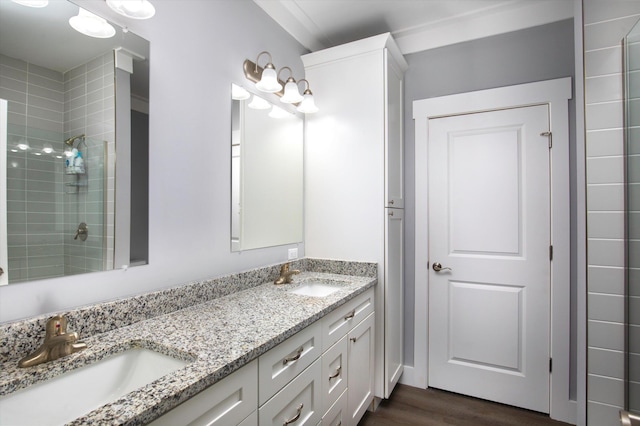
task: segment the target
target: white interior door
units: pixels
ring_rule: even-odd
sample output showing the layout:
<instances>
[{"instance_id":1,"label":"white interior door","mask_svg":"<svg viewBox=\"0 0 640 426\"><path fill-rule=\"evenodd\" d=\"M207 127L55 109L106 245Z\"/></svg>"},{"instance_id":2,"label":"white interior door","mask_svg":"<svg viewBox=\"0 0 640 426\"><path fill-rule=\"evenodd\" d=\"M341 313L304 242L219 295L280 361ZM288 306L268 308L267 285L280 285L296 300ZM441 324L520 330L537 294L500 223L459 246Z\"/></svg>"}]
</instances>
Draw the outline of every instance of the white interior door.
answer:
<instances>
[{"instance_id":1,"label":"white interior door","mask_svg":"<svg viewBox=\"0 0 640 426\"><path fill-rule=\"evenodd\" d=\"M549 131L548 105L541 105L433 119L429 121L428 163L429 183L429 359L428 386L549 413L550 295L550 178L549 138L543 134ZM438 263L444 268L438 273L433 266Z\"/></svg>"},{"instance_id":2,"label":"white interior door","mask_svg":"<svg viewBox=\"0 0 640 426\"><path fill-rule=\"evenodd\" d=\"M4 99L0 99L0 175L2 178L0 181L0 269L0 285L4 285L8 284L8 251L7 228L7 205L6 201L7 197L6 190L7 168L7 136L8 102Z\"/></svg>"}]
</instances>

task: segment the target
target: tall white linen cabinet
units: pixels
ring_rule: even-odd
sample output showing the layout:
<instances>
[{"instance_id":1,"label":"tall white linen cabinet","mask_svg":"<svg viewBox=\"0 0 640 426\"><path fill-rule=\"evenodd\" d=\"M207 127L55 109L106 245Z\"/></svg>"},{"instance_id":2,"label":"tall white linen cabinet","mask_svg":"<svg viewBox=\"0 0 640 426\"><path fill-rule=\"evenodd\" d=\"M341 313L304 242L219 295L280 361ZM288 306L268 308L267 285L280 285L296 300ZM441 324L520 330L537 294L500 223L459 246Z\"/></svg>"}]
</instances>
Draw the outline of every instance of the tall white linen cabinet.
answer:
<instances>
[{"instance_id":1,"label":"tall white linen cabinet","mask_svg":"<svg viewBox=\"0 0 640 426\"><path fill-rule=\"evenodd\" d=\"M319 112L306 115L305 155L305 255L312 258L337 259L373 262L378 263L378 283L376 287L375 332L375 397L388 398L403 371L403 222L404 215L403 184L403 75L408 66L391 35L387 33L301 56Z\"/></svg>"}]
</instances>

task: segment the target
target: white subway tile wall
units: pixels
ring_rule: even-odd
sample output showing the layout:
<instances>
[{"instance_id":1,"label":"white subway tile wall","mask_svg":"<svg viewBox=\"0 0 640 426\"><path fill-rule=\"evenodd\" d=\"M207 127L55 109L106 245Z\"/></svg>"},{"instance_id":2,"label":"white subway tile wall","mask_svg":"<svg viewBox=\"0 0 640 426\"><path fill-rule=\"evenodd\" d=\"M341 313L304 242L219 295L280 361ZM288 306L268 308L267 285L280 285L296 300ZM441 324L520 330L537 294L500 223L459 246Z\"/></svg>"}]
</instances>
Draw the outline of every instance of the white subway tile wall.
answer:
<instances>
[{"instance_id":1,"label":"white subway tile wall","mask_svg":"<svg viewBox=\"0 0 640 426\"><path fill-rule=\"evenodd\" d=\"M620 424L619 411L624 405L624 344L625 340L624 317L624 267L624 160L622 46L622 39L640 18L640 1L610 0L583 0L584 24L587 178L588 244L588 339L587 421L590 426L616 426Z\"/></svg>"}]
</instances>

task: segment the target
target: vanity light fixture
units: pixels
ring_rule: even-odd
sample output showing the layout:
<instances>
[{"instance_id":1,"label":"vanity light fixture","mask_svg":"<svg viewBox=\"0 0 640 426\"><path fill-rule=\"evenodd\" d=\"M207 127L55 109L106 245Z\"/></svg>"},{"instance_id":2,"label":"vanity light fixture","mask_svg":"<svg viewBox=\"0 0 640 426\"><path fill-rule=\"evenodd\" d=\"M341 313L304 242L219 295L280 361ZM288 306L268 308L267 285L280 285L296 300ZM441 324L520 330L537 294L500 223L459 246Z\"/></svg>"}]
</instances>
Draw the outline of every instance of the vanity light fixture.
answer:
<instances>
[{"instance_id":1,"label":"vanity light fixture","mask_svg":"<svg viewBox=\"0 0 640 426\"><path fill-rule=\"evenodd\" d=\"M263 109L268 109L272 106L269 102L262 98L254 95L252 100L248 105L249 108L260 110Z\"/></svg>"},{"instance_id":2,"label":"vanity light fixture","mask_svg":"<svg viewBox=\"0 0 640 426\"><path fill-rule=\"evenodd\" d=\"M291 115L290 113L279 107L274 105L268 115L269 117L278 119L283 118L290 117Z\"/></svg>"},{"instance_id":3,"label":"vanity light fixture","mask_svg":"<svg viewBox=\"0 0 640 426\"><path fill-rule=\"evenodd\" d=\"M13 2L24 6L36 8L40 8L45 7L48 5L49 1L47 0L12 0Z\"/></svg>"},{"instance_id":4,"label":"vanity light fixture","mask_svg":"<svg viewBox=\"0 0 640 426\"><path fill-rule=\"evenodd\" d=\"M250 94L247 90L242 87L232 83L232 99L235 100L245 100L249 98Z\"/></svg>"},{"instance_id":5,"label":"vanity light fixture","mask_svg":"<svg viewBox=\"0 0 640 426\"><path fill-rule=\"evenodd\" d=\"M54 152L54 150L51 144L47 143L45 143L42 149L42 152L46 154L50 154Z\"/></svg>"},{"instance_id":6,"label":"vanity light fixture","mask_svg":"<svg viewBox=\"0 0 640 426\"><path fill-rule=\"evenodd\" d=\"M298 111L306 114L317 112L318 109L314 102L312 93L309 89L309 84L306 79L302 79L297 82L292 75L292 70L288 67L284 67L276 74L275 67L272 62L271 54L266 51L262 51L258 56L255 63L248 59L244 60L243 67L245 77L256 84L256 88L262 91L272 93L280 97L282 102L295 105ZM258 65L258 61L263 54L269 55L269 61L263 68ZM278 79L280 72L285 69L289 70L290 75L285 82ZM297 84L303 81L306 82L306 89L301 96Z\"/></svg>"},{"instance_id":7,"label":"vanity light fixture","mask_svg":"<svg viewBox=\"0 0 640 426\"><path fill-rule=\"evenodd\" d=\"M299 92L298 87L295 80L292 75L292 71L289 67L285 66L278 71L278 77L282 71L286 69L289 70L290 75L286 81L284 88L284 93L280 100L284 103L292 104L301 102L303 100L303 96Z\"/></svg>"},{"instance_id":8,"label":"vanity light fixture","mask_svg":"<svg viewBox=\"0 0 640 426\"><path fill-rule=\"evenodd\" d=\"M309 83L306 79L302 79L298 82L306 82L306 88L303 94L303 99L300 103L297 108L298 111L306 114L313 113L317 112L319 110L315 104L314 100L313 95L309 88Z\"/></svg>"},{"instance_id":9,"label":"vanity light fixture","mask_svg":"<svg viewBox=\"0 0 640 426\"><path fill-rule=\"evenodd\" d=\"M78 15L69 18L69 24L77 31L85 35L96 38L109 38L114 36L116 32L113 26L112 26L104 19L80 7Z\"/></svg>"},{"instance_id":10,"label":"vanity light fixture","mask_svg":"<svg viewBox=\"0 0 640 426\"><path fill-rule=\"evenodd\" d=\"M269 62L265 66L262 71L260 80L256 84L256 88L264 92L270 93L274 93L278 92L282 89L282 85L279 83L275 69L275 67L272 62L272 58L270 53L266 51L262 51L258 56L256 60L254 73L258 73L258 64L260 57L264 54L269 55Z\"/></svg>"},{"instance_id":11,"label":"vanity light fixture","mask_svg":"<svg viewBox=\"0 0 640 426\"><path fill-rule=\"evenodd\" d=\"M148 19L154 16L155 12L155 7L147 0L106 0L107 5L113 10L119 14L132 19Z\"/></svg>"}]
</instances>

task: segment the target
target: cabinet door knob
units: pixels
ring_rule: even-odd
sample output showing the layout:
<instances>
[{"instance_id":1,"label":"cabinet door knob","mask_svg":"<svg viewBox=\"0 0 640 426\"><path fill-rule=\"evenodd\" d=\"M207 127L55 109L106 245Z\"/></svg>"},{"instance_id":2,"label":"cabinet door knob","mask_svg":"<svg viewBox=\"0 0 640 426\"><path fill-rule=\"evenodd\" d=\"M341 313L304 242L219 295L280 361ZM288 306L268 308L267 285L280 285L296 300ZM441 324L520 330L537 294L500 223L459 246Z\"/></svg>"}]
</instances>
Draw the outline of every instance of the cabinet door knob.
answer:
<instances>
[{"instance_id":1,"label":"cabinet door knob","mask_svg":"<svg viewBox=\"0 0 640 426\"><path fill-rule=\"evenodd\" d=\"M290 419L284 421L283 426L286 426L297 421L300 418L303 407L304 406L302 402L299 406L298 406L296 415Z\"/></svg>"},{"instance_id":2,"label":"cabinet door knob","mask_svg":"<svg viewBox=\"0 0 640 426\"><path fill-rule=\"evenodd\" d=\"M355 337L353 337L349 339L353 342L356 342L357 340L357 338Z\"/></svg>"}]
</instances>

